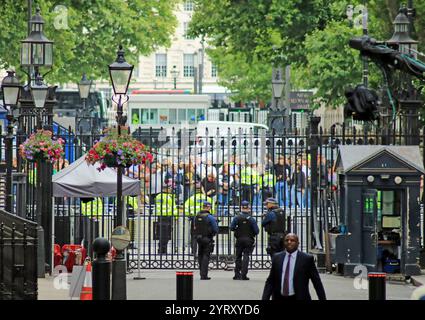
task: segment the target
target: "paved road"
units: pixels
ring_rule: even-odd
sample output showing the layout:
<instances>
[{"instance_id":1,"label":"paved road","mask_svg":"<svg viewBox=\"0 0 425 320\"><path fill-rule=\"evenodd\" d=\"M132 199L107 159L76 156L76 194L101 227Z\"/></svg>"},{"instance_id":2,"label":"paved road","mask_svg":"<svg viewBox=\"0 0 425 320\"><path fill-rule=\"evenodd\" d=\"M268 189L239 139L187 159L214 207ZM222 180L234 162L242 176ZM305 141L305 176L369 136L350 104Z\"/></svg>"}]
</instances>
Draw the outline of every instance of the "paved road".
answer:
<instances>
[{"instance_id":1,"label":"paved road","mask_svg":"<svg viewBox=\"0 0 425 320\"><path fill-rule=\"evenodd\" d=\"M195 270L194 285L194 300L257 300L261 298L261 295L268 272L266 271L250 271L248 275L251 281L236 281L232 280L233 272L229 271L214 270L209 273L213 280L205 281L199 281L199 272ZM175 270L142 270L141 275L147 278L144 280L134 280L133 278L137 275L137 271L127 275L127 294L129 300L176 300L176 285ZM329 300L368 300L368 290L355 290L353 283L353 279L340 276L325 274L320 274ZM69 299L67 290L57 290L53 288L53 279L49 277L44 279L39 279L39 300L65 300ZM410 299L411 294L415 287L410 284L395 282L387 283L387 300L401 300ZM313 288L311 288L313 299L317 299Z\"/></svg>"}]
</instances>

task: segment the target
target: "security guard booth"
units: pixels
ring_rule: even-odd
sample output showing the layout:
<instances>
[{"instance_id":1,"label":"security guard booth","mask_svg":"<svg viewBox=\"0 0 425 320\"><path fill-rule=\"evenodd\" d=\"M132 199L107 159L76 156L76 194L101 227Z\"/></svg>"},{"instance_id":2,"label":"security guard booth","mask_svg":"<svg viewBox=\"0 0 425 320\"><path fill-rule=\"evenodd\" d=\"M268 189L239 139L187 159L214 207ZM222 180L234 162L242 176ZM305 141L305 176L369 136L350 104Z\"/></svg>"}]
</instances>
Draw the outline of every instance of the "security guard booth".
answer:
<instances>
[{"instance_id":1,"label":"security guard booth","mask_svg":"<svg viewBox=\"0 0 425 320\"><path fill-rule=\"evenodd\" d=\"M420 183L421 176L424 172L423 161L418 146L374 146L368 145L356 146L339 146L339 154L335 165L338 175L340 198L339 216L340 220L339 233L335 239L335 247L332 256L333 263L337 263L343 270L344 275L352 276L359 274L359 269L354 269L358 265L366 266L369 272L374 271L380 271L408 276L421 274L418 262L420 251Z\"/></svg>"}]
</instances>

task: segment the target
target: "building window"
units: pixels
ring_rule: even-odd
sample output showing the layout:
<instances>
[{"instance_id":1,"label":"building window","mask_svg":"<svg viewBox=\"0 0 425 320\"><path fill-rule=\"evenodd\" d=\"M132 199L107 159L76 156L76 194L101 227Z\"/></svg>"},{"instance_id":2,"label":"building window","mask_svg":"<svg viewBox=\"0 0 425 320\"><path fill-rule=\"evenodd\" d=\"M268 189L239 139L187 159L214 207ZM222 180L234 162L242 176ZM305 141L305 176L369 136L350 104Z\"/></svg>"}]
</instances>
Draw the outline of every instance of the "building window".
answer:
<instances>
[{"instance_id":1,"label":"building window","mask_svg":"<svg viewBox=\"0 0 425 320\"><path fill-rule=\"evenodd\" d=\"M196 39L195 38L190 36L186 33L188 33L189 26L189 22L185 22L183 23L184 31L184 35L183 35L185 39L190 40Z\"/></svg>"},{"instance_id":2,"label":"building window","mask_svg":"<svg viewBox=\"0 0 425 320\"><path fill-rule=\"evenodd\" d=\"M193 0L185 0L183 5L184 7L184 11L193 11L194 7L194 3Z\"/></svg>"},{"instance_id":3,"label":"building window","mask_svg":"<svg viewBox=\"0 0 425 320\"><path fill-rule=\"evenodd\" d=\"M167 75L167 55L165 54L156 54L155 77L166 77Z\"/></svg>"},{"instance_id":4,"label":"building window","mask_svg":"<svg viewBox=\"0 0 425 320\"><path fill-rule=\"evenodd\" d=\"M216 65L212 63L211 68L211 76L212 78L216 78L217 76L217 65Z\"/></svg>"},{"instance_id":5,"label":"building window","mask_svg":"<svg viewBox=\"0 0 425 320\"><path fill-rule=\"evenodd\" d=\"M194 54L184 54L184 65L183 63L184 67L183 73L184 77L193 77L194 75Z\"/></svg>"}]
</instances>

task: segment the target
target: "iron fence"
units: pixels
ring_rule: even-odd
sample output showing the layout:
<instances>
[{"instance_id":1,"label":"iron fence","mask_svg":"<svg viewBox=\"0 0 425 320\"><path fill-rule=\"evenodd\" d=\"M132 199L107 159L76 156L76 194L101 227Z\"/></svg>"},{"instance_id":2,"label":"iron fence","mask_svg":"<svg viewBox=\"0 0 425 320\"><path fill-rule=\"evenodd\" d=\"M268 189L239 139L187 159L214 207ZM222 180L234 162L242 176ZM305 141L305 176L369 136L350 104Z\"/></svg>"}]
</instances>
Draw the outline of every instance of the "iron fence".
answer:
<instances>
[{"instance_id":1,"label":"iron fence","mask_svg":"<svg viewBox=\"0 0 425 320\"><path fill-rule=\"evenodd\" d=\"M0 300L37 300L37 232L37 224L22 218L0 210Z\"/></svg>"},{"instance_id":2,"label":"iron fence","mask_svg":"<svg viewBox=\"0 0 425 320\"><path fill-rule=\"evenodd\" d=\"M135 131L132 136L148 146L154 157L153 163L127 168L125 174L141 181L141 197L126 197L126 220L133 239L127 252L128 268L196 268L196 261L190 234L190 217L197 213L193 203L208 197L214 202L213 210L219 221L220 232L215 239L215 246L211 262L211 268L228 268L234 261L234 237L229 228L231 221L240 211L241 200L250 201L253 215L261 230L257 238L251 261L251 269L270 268L270 258L266 250L268 242L267 235L261 225L265 210L262 202L268 197L275 197L287 216L288 230L299 234L301 250L324 249L323 233L338 227L340 221L337 178L334 166L337 155L338 145L380 144L386 138L377 128L367 128L361 131L341 125L335 125L327 130L320 127L315 144L310 129L282 133L264 132L226 133L215 131L203 137L184 130L170 130L154 135L153 129ZM109 238L116 222L116 201L114 197L93 199L55 198L53 208L55 242L61 245L71 243L84 244L92 255L91 243L98 236ZM53 165L53 172L57 172L87 152L91 144L100 139L101 135L77 134L58 128L56 134L65 140L65 160ZM25 163L16 169L22 174L26 174L26 218L37 222L36 178L34 163ZM170 194L175 200L160 209L155 202L163 193ZM407 137L397 132L391 136L392 142L398 144L406 144ZM420 145L423 154L424 137L422 133ZM168 216L172 217L165 225L161 222ZM315 211L310 207L313 202Z\"/></svg>"}]
</instances>

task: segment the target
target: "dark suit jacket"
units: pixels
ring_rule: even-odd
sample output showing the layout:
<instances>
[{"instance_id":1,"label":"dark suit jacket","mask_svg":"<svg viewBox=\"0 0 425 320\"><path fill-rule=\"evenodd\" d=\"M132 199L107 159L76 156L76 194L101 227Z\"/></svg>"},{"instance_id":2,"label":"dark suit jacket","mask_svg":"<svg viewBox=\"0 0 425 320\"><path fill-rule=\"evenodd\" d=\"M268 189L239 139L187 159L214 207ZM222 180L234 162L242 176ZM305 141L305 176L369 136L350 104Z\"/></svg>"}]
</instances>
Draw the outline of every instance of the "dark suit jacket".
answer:
<instances>
[{"instance_id":1,"label":"dark suit jacket","mask_svg":"<svg viewBox=\"0 0 425 320\"><path fill-rule=\"evenodd\" d=\"M296 300L312 300L309 291L309 280L311 280L318 296L319 300L326 300L325 292L319 274L315 265L313 256L302 252L298 251L294 271L294 276L293 283ZM272 265L269 276L266 281L263 293L262 300L269 300L271 296L273 300L278 300L282 298L281 292L282 274L282 268L284 259L286 252L282 251L274 255L272 259Z\"/></svg>"}]
</instances>

